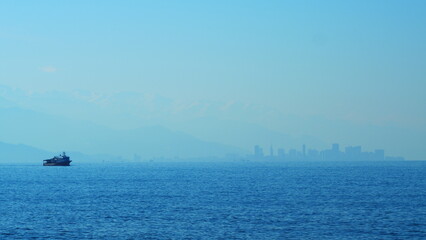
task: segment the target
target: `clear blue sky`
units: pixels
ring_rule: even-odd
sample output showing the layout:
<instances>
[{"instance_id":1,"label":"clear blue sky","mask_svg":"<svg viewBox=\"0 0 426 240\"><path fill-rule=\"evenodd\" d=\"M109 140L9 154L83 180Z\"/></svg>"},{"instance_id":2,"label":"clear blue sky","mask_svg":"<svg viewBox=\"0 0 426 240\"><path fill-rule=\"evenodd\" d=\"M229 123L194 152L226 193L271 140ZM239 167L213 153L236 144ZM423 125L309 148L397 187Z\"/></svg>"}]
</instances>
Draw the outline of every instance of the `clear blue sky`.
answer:
<instances>
[{"instance_id":1,"label":"clear blue sky","mask_svg":"<svg viewBox=\"0 0 426 240\"><path fill-rule=\"evenodd\" d=\"M346 1L153 1L12 1L2 0L0 4L0 84L37 91L79 89L111 92L129 90L157 94L176 99L205 99L211 101L238 101L275 107L285 114L304 116L318 116L329 119L339 119L377 124L389 123L419 131L426 131L426 98L424 92L426 88L426 1L394 1L390 0Z\"/></svg>"}]
</instances>

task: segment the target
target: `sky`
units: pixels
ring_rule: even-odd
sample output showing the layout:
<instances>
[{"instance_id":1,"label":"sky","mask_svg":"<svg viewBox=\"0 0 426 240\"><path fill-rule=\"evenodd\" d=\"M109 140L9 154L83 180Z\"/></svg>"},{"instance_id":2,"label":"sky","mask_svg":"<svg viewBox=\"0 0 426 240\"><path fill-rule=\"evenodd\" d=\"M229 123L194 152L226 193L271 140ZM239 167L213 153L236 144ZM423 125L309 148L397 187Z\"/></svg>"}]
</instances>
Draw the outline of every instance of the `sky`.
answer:
<instances>
[{"instance_id":1,"label":"sky","mask_svg":"<svg viewBox=\"0 0 426 240\"><path fill-rule=\"evenodd\" d=\"M426 1L407 1L252 1L248 0L220 1L78 1L5 1L0 2L0 84L32 92L87 90L103 93L130 91L161 96L178 101L200 101L248 104L275 113L266 119L252 121L273 129L287 131L290 127L281 126L287 116L313 120L298 128L313 129L308 123L319 118L332 122L339 121L382 127L395 127L419 133L422 140L426 133L426 98L424 93L426 70Z\"/></svg>"}]
</instances>

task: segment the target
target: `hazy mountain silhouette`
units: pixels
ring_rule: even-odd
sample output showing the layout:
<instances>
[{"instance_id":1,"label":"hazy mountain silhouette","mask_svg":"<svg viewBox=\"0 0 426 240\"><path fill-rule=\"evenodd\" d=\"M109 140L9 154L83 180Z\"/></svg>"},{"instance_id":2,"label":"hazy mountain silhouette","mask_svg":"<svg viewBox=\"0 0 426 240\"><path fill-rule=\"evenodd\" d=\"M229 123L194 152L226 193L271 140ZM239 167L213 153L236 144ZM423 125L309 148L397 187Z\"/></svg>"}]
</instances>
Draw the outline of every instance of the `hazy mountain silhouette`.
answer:
<instances>
[{"instance_id":1,"label":"hazy mountain silhouette","mask_svg":"<svg viewBox=\"0 0 426 240\"><path fill-rule=\"evenodd\" d=\"M163 127L157 126L141 128L133 130L115 130L84 121L71 120L63 117L54 116L20 108L0 108L0 124L1 140L6 142L17 143L22 143L54 152L65 150L77 151L89 154L108 154L118 156L123 156L129 158L136 154L143 158L160 157L197 157L220 156L230 153L242 153L240 149L226 145L210 142L203 141L184 133L176 132Z\"/></svg>"},{"instance_id":2,"label":"hazy mountain silhouette","mask_svg":"<svg viewBox=\"0 0 426 240\"><path fill-rule=\"evenodd\" d=\"M8 144L0 141L0 162L5 163L3 162L10 163L33 163L38 164L36 163L42 164L42 160L47 158L53 154L50 152L36 148L21 144Z\"/></svg>"},{"instance_id":3,"label":"hazy mountain silhouette","mask_svg":"<svg viewBox=\"0 0 426 240\"><path fill-rule=\"evenodd\" d=\"M41 93L30 93L20 90L0 85L0 93L8 99L27 109L31 109L37 112L42 112L71 119L76 119L95 122L107 126L123 129L132 129L154 125L161 126L183 132L204 140L250 149L256 144L268 145L272 144L285 147L299 147L303 144L318 147L329 145L314 137L304 136L294 136L270 129L259 124L251 123L242 119L251 120L256 117L267 118L274 118L262 109L252 105L243 104L236 102L227 103L203 101L178 101L160 96L144 94L137 92L121 92L109 94L102 94L89 91L81 91L63 92L53 91Z\"/></svg>"},{"instance_id":4,"label":"hazy mountain silhouette","mask_svg":"<svg viewBox=\"0 0 426 240\"><path fill-rule=\"evenodd\" d=\"M22 163L34 165L42 165L42 160L46 159L51 158L55 155L58 155L62 152L51 152L30 146L22 144L12 144L8 143L0 142L0 163L12 164L17 163ZM73 165L78 165L78 164L95 162L108 161L118 161L122 160L122 158L104 154L102 155L90 155L73 151L69 151L71 152L67 152L73 162Z\"/></svg>"},{"instance_id":5,"label":"hazy mountain silhouette","mask_svg":"<svg viewBox=\"0 0 426 240\"><path fill-rule=\"evenodd\" d=\"M110 154L117 155L139 153L142 146L146 156L173 156L177 155L192 156L188 151L206 154L211 150L210 154L216 155L226 152L238 152L239 150L228 146L234 146L250 151L255 143L266 147L270 145L287 149L300 148L302 144L306 144L307 148L324 148L335 142L341 143L342 146L353 145L361 145L370 150L380 148L392 155L401 155L411 159L418 159L426 155L426 150L420 145L426 140L426 131L425 127L409 129L398 125L382 124L373 124L366 122L357 122L339 119L326 119L320 116L296 116L288 115L285 110L236 102L184 101L135 92L99 93L91 91L63 91L31 92L0 85L0 108L18 106L22 109L30 109L34 112L29 116L14 112L20 119L0 116L0 121L7 119L16 128L19 121L19 128L38 133L32 137L24 136L20 130L8 135L10 142L20 143L23 138L31 138L31 143L39 144L35 146L53 150L62 149L65 143L71 149L83 150L98 153L107 147ZM151 134L153 124L160 134L162 128L176 141L175 154L171 152L172 147L166 146L169 138L164 138L160 146L151 144L158 134ZM44 144L44 140L37 139L46 134L54 138L61 138L60 132L66 133L67 140L54 143ZM8 126L0 126L0 128L10 132ZM132 129L129 131L120 131L112 129ZM43 118L49 118L42 121L40 113L45 113ZM30 118L32 122L30 126L25 126ZM30 129L35 126L40 129ZM189 145L182 145L186 141Z\"/></svg>"}]
</instances>

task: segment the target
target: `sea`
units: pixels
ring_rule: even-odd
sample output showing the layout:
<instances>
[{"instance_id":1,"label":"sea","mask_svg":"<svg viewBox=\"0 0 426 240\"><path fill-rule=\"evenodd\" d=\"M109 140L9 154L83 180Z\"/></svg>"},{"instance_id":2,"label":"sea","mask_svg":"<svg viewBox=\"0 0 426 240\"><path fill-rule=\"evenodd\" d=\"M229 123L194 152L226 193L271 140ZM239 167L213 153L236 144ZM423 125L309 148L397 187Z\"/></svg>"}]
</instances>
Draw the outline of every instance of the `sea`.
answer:
<instances>
[{"instance_id":1,"label":"sea","mask_svg":"<svg viewBox=\"0 0 426 240\"><path fill-rule=\"evenodd\" d=\"M380 162L343 162L183 162L177 163L157 162L135 163L74 163L69 167L44 167L39 164L20 165L16 164L0 164L0 239L426 239L426 161Z\"/></svg>"}]
</instances>

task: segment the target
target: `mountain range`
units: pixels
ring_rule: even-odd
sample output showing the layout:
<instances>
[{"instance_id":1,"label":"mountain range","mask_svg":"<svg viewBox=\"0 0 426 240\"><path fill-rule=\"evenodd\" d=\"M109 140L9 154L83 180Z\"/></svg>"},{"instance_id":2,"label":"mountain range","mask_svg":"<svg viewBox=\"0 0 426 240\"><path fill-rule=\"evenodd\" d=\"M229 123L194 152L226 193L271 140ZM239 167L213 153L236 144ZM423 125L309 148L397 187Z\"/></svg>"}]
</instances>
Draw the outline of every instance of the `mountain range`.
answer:
<instances>
[{"instance_id":1,"label":"mountain range","mask_svg":"<svg viewBox=\"0 0 426 240\"><path fill-rule=\"evenodd\" d=\"M271 145L275 148L298 149L304 144L309 148L325 149L335 142L345 145L362 145L366 150L383 149L390 155L401 155L409 159L421 159L426 153L421 144L426 140L426 132L389 124L375 124L325 118L316 116L292 116L268 106L260 106L234 101L228 102L197 101L172 99L160 96L133 92L99 93L88 91L60 91L32 92L0 85L0 141L15 144L24 144L52 152L68 150L90 154L108 154L112 156L130 158L137 156L143 159L158 157L176 158L223 156L229 154L246 154L251 152L254 145L260 145L268 149Z\"/></svg>"},{"instance_id":2,"label":"mountain range","mask_svg":"<svg viewBox=\"0 0 426 240\"><path fill-rule=\"evenodd\" d=\"M11 143L18 144L24 143L37 148L44 149L51 152L56 152L64 150L83 152L87 154L106 154L131 158L135 155L137 155L144 159L155 157L182 157L186 158L191 157L223 156L229 153L243 153L244 151L235 147L217 143L203 141L187 134L170 130L160 126L153 126L129 130L116 130L85 121L79 121L19 108L0 108L0 123L1 140Z\"/></svg>"}]
</instances>

